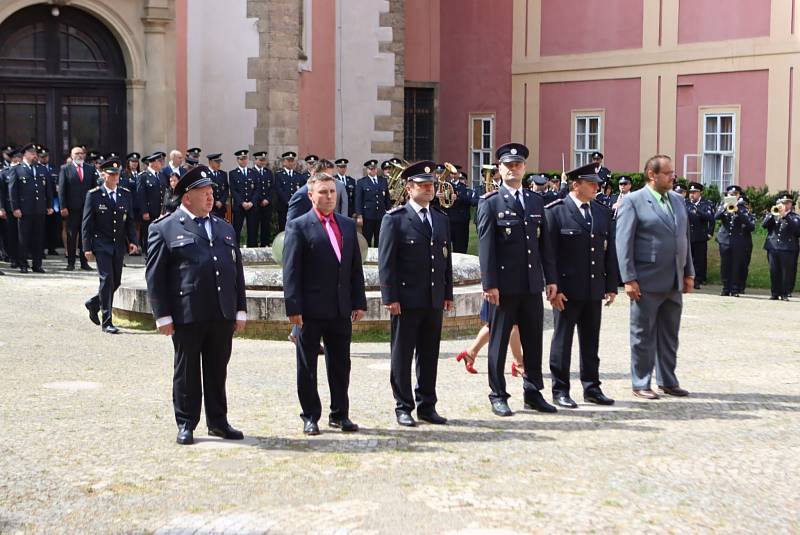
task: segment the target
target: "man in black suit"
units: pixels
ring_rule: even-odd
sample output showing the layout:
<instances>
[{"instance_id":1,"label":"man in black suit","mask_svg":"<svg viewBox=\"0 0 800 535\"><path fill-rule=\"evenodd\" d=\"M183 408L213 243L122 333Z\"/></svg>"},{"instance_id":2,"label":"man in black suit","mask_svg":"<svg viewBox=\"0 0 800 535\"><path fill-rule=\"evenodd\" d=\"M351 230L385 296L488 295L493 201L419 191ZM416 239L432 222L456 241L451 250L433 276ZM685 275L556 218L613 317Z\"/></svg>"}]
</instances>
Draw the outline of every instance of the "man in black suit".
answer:
<instances>
[{"instance_id":1,"label":"man in black suit","mask_svg":"<svg viewBox=\"0 0 800 535\"><path fill-rule=\"evenodd\" d=\"M221 170L221 165L223 161L221 153L210 153L207 155L209 171L211 175L214 198L214 206L211 212L221 219L226 219L227 213L227 205L229 197L229 187L228 176L226 172Z\"/></svg>"},{"instance_id":2,"label":"man in black suit","mask_svg":"<svg viewBox=\"0 0 800 535\"><path fill-rule=\"evenodd\" d=\"M291 197L298 188L293 187L299 173L296 172L295 165L297 154L292 151L287 151L281 155L282 168L275 173L273 184L273 205L278 217L278 226L277 231L281 233L285 229L287 218L288 205Z\"/></svg>"},{"instance_id":3,"label":"man in black suit","mask_svg":"<svg viewBox=\"0 0 800 535\"><path fill-rule=\"evenodd\" d=\"M133 215L133 194L128 190L118 185L122 164L118 159L108 159L101 166L101 174L105 184L89 191L86 197L83 213L82 230L83 249L86 260L95 257L100 281L98 293L85 303L91 319L96 325L101 325L104 332L116 335L119 331L112 323L113 296L121 283L124 256L126 251L132 254L138 250L135 226ZM102 309L102 323L98 318L97 314Z\"/></svg>"},{"instance_id":4,"label":"man in black suit","mask_svg":"<svg viewBox=\"0 0 800 535\"><path fill-rule=\"evenodd\" d=\"M171 150L169 156L169 161L166 166L164 166L160 173L160 179L162 186L162 188L166 190L169 186L170 177L176 173L179 177L186 173L186 169L184 166L184 156L179 150Z\"/></svg>"},{"instance_id":5,"label":"man in black suit","mask_svg":"<svg viewBox=\"0 0 800 535\"><path fill-rule=\"evenodd\" d=\"M608 183L611 181L612 176L612 172L608 168L603 165L604 161L604 154L598 151L594 151L591 156L592 162L595 168L595 173L599 176L602 181L601 184Z\"/></svg>"},{"instance_id":6,"label":"man in black suit","mask_svg":"<svg viewBox=\"0 0 800 535\"><path fill-rule=\"evenodd\" d=\"M737 297L745 290L752 249L752 233L755 229L756 224L755 217L747 208L742 189L739 185L731 185L726 190L726 197L732 197L731 202L727 204L723 202L717 209L714 219L721 221L716 240L719 244L720 264L720 270L722 285L721 295Z\"/></svg>"},{"instance_id":7,"label":"man in black suit","mask_svg":"<svg viewBox=\"0 0 800 535\"><path fill-rule=\"evenodd\" d=\"M363 273L355 225L350 218L333 213L337 198L335 181L329 173L315 173L309 180L309 195L314 209L287 223L283 259L283 275L286 312L290 322L299 328L296 345L298 390L304 424L304 434L319 435L318 423L322 409L317 389L317 363L320 340L324 342L326 350L326 366L331 396L330 426L346 432L358 431L358 426L350 420L348 391L350 368L350 346L353 322L362 318L366 309L366 299Z\"/></svg>"},{"instance_id":8,"label":"man in black suit","mask_svg":"<svg viewBox=\"0 0 800 535\"><path fill-rule=\"evenodd\" d=\"M61 217L66 220L67 252L67 271L75 270L76 250L79 250L81 269L88 271L92 269L89 265L84 255L81 228L83 217L83 211L87 192L95 187L93 180L94 172L93 167L84 161L85 150L80 147L75 147L71 149L70 155L72 162L61 167L58 182L58 189Z\"/></svg>"},{"instance_id":9,"label":"man in black suit","mask_svg":"<svg viewBox=\"0 0 800 535\"><path fill-rule=\"evenodd\" d=\"M30 144L23 148L23 157L22 162L11 170L9 185L9 198L13 216L18 221L19 246L17 262L22 273L28 273L28 255L32 260L32 268L34 272L41 273L45 272L42 266L46 223L46 216L53 213L52 204L52 192L48 185L49 176L35 162L37 146Z\"/></svg>"},{"instance_id":10,"label":"man in black suit","mask_svg":"<svg viewBox=\"0 0 800 535\"><path fill-rule=\"evenodd\" d=\"M157 220L149 229L149 253L146 266L148 295L159 332L172 337L175 353L173 383L173 402L178 431L177 439L178 444L193 444L193 432L199 421L203 397L209 434L227 439L243 439L243 433L228 423L225 384L234 331L243 332L246 322L246 300L242 259L232 226L216 216L209 215L214 205L212 182L208 167L198 166L182 176L174 192L182 202L176 211Z\"/></svg>"},{"instance_id":11,"label":"man in black suit","mask_svg":"<svg viewBox=\"0 0 800 535\"><path fill-rule=\"evenodd\" d=\"M255 164L253 170L257 178L260 192L260 198L258 208L259 232L260 238L259 243L261 247L265 247L270 244L272 235L271 228L273 207L272 203L274 194L273 189L274 178L272 171L268 168L266 151L254 153Z\"/></svg>"},{"instance_id":12,"label":"man in black suit","mask_svg":"<svg viewBox=\"0 0 800 535\"><path fill-rule=\"evenodd\" d=\"M348 201L347 217L355 218L355 193L356 183L355 179L347 174L347 168L350 160L343 158L339 159L335 160L336 170L336 179L344 185L346 190Z\"/></svg>"},{"instance_id":13,"label":"man in black suit","mask_svg":"<svg viewBox=\"0 0 800 535\"><path fill-rule=\"evenodd\" d=\"M386 211L390 209L392 202L389 191L387 179L383 176L378 176L377 172L378 160L369 160L363 164L367 171L367 176L365 176L356 183L355 202L355 211L362 224L362 233L371 247L378 247L381 221Z\"/></svg>"},{"instance_id":14,"label":"man in black suit","mask_svg":"<svg viewBox=\"0 0 800 535\"><path fill-rule=\"evenodd\" d=\"M233 223L236 234L237 242L241 242L241 232L246 220L247 230L247 247L258 247L258 231L259 213L258 208L261 198L261 189L259 180L254 170L248 167L249 157L249 151L243 149L234 153L237 159L237 167L228 173L232 201Z\"/></svg>"},{"instance_id":15,"label":"man in black suit","mask_svg":"<svg viewBox=\"0 0 800 535\"><path fill-rule=\"evenodd\" d=\"M406 168L400 176L405 182L409 200L405 205L389 211L382 221L379 244L379 272L382 302L391 315L391 385L396 404L395 409L397 421L402 426L415 426L416 422L411 415L416 403L417 417L432 424L444 424L448 421L436 412L436 382L443 312L453 310L452 248L448 216L440 209L431 207L431 202L435 196L434 175L435 161L421 161ZM414 397L411 386L411 367L416 352L417 384Z\"/></svg>"},{"instance_id":16,"label":"man in black suit","mask_svg":"<svg viewBox=\"0 0 800 535\"><path fill-rule=\"evenodd\" d=\"M705 186L696 182L690 182L688 190L688 197L686 204L689 221L691 254L695 270L695 280L694 289L700 289L707 279L707 244L713 235L715 226L715 215L713 206L701 197Z\"/></svg>"},{"instance_id":17,"label":"man in black suit","mask_svg":"<svg viewBox=\"0 0 800 535\"><path fill-rule=\"evenodd\" d=\"M580 375L585 401L609 406L615 401L605 396L600 388L598 347L601 318L602 300L606 298L606 305L610 305L616 297L618 282L612 211L604 205L594 200L602 180L595 172L595 166L590 164L567 173L572 182L572 189L566 198L557 200L547 206L545 211L546 225L555 256L558 291L552 302L554 321L554 329L550 350L550 364L553 398L556 405L566 408L578 408L569 394L570 388L569 380L571 353L574 332L577 325L580 351Z\"/></svg>"},{"instance_id":18,"label":"man in black suit","mask_svg":"<svg viewBox=\"0 0 800 535\"><path fill-rule=\"evenodd\" d=\"M0 208L0 218L3 222L5 253L12 269L20 268L18 262L19 250L19 243L18 220L13 216L10 202L9 185L12 171L21 161L22 155L21 151L9 146L4 149L3 154L8 156L8 161L4 161L5 168L0 169Z\"/></svg>"},{"instance_id":19,"label":"man in black suit","mask_svg":"<svg viewBox=\"0 0 800 535\"><path fill-rule=\"evenodd\" d=\"M496 191L483 195L478 206L479 255L484 298L495 307L491 319L490 343L488 348L490 397L493 412L501 417L514 415L507 403L509 396L505 387L504 367L509 338L513 326L517 324L524 356L523 386L525 406L541 412L555 412L556 408L546 402L540 392L544 387L541 370L543 323L543 306L541 294L546 281L548 301L557 294L557 281L553 249L544 214L544 203L540 196L522 188L521 181L525 172L525 161L529 153L526 146L516 143L507 143L496 150L503 185Z\"/></svg>"},{"instance_id":20,"label":"man in black suit","mask_svg":"<svg viewBox=\"0 0 800 535\"><path fill-rule=\"evenodd\" d=\"M48 150L45 146L40 146L37 151L38 163L42 171L48 178L48 182L47 187L51 190L50 194L53 201L52 207L54 211L46 217L46 237L45 244L48 255L57 255L56 250L61 244L62 219L60 213L60 204L58 196L58 189L59 171L50 162L50 155Z\"/></svg>"},{"instance_id":21,"label":"man in black suit","mask_svg":"<svg viewBox=\"0 0 800 535\"><path fill-rule=\"evenodd\" d=\"M142 159L147 165L147 169L139 177L136 192L136 206L140 221L140 232L142 247L142 254L147 258L149 244L146 238L149 234L149 227L152 222L161 215L165 189L162 185L160 175L162 171L164 152L156 152Z\"/></svg>"}]
</instances>

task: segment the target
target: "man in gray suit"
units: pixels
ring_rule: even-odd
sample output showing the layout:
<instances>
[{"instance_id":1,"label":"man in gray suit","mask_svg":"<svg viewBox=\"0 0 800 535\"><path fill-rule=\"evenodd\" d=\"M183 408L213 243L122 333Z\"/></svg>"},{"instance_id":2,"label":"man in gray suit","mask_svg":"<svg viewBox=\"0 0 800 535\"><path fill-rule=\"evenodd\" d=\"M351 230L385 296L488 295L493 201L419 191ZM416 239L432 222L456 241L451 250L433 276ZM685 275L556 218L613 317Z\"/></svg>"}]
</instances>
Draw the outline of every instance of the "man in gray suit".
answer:
<instances>
[{"instance_id":1,"label":"man in gray suit","mask_svg":"<svg viewBox=\"0 0 800 535\"><path fill-rule=\"evenodd\" d=\"M657 381L661 393L676 396L687 396L688 392L680 387L675 373L682 306L682 293L692 292L694 283L694 271L689 244L689 229L687 212L683 197L672 191L674 171L671 159L667 156L658 155L649 159L645 167L646 187L625 196L617 211L616 228L616 246L621 277L631 301L630 318L631 368L633 395L645 399L658 399L659 395L650 388L653 368L657 365Z\"/></svg>"}]
</instances>

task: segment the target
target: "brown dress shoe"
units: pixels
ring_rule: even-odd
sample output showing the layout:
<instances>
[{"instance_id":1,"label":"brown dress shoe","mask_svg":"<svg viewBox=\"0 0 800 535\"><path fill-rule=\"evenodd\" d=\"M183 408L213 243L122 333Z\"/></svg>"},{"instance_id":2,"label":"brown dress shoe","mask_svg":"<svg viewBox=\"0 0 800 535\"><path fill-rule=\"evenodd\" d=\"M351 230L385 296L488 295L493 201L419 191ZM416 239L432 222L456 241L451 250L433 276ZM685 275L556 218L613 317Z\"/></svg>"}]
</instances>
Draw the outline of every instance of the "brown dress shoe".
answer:
<instances>
[{"instance_id":1,"label":"brown dress shoe","mask_svg":"<svg viewBox=\"0 0 800 535\"><path fill-rule=\"evenodd\" d=\"M671 387L659 386L659 391L660 393L678 397L685 397L689 395L688 391L677 386Z\"/></svg>"},{"instance_id":2,"label":"brown dress shoe","mask_svg":"<svg viewBox=\"0 0 800 535\"><path fill-rule=\"evenodd\" d=\"M633 396L645 399L654 400L659 399L660 396L650 389L639 389L641 390L633 389Z\"/></svg>"}]
</instances>

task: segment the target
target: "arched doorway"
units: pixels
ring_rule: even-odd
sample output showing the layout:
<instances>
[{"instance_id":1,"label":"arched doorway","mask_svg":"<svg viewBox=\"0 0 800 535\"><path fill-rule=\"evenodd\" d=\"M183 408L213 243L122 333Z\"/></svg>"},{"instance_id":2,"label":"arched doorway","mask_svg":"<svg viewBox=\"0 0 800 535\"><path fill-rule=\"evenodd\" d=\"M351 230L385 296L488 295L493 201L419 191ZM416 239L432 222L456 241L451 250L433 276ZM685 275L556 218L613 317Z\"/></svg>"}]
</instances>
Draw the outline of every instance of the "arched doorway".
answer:
<instances>
[{"instance_id":1,"label":"arched doorway","mask_svg":"<svg viewBox=\"0 0 800 535\"><path fill-rule=\"evenodd\" d=\"M54 9L52 5L39 4L19 10L0 24L0 143L18 145L35 141L49 147L55 161L59 161L73 145L81 144L101 152L125 151L127 147L125 65L119 44L110 31L99 21L84 11L66 6Z\"/></svg>"}]
</instances>

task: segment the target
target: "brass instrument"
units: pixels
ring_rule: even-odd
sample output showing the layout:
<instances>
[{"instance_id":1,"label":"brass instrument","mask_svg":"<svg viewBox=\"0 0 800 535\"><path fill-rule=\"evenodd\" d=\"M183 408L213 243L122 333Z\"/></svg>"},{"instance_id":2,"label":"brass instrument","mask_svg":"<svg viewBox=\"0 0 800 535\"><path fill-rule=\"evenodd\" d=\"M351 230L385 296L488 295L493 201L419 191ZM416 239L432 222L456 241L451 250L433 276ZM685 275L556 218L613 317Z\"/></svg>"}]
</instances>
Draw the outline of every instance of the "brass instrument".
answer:
<instances>
[{"instance_id":1,"label":"brass instrument","mask_svg":"<svg viewBox=\"0 0 800 535\"><path fill-rule=\"evenodd\" d=\"M392 207L395 208L404 204L407 200L407 193L404 182L401 178L401 174L409 164L409 162L403 161L399 163L395 161L390 161L393 168L389 173L389 179L388 184L389 194L392 201Z\"/></svg>"},{"instance_id":2,"label":"brass instrument","mask_svg":"<svg viewBox=\"0 0 800 535\"><path fill-rule=\"evenodd\" d=\"M730 213L735 213L738 209L738 197L734 195L729 196L725 196L724 201L725 209Z\"/></svg>"},{"instance_id":3,"label":"brass instrument","mask_svg":"<svg viewBox=\"0 0 800 535\"><path fill-rule=\"evenodd\" d=\"M452 184L447 179L451 176L458 176L458 171L453 164L446 162L443 164L445 169L437 181L436 195L439 199L439 203L441 207L446 209L452 207L456 199L456 193Z\"/></svg>"},{"instance_id":4,"label":"brass instrument","mask_svg":"<svg viewBox=\"0 0 800 535\"><path fill-rule=\"evenodd\" d=\"M771 215L777 218L781 216L781 213L780 206L776 204L772 207L771 207L770 211Z\"/></svg>"},{"instance_id":5,"label":"brass instrument","mask_svg":"<svg viewBox=\"0 0 800 535\"><path fill-rule=\"evenodd\" d=\"M484 193L489 193L497 190L497 187L493 181L493 177L495 169L495 165L481 165L482 174L484 179Z\"/></svg>"},{"instance_id":6,"label":"brass instrument","mask_svg":"<svg viewBox=\"0 0 800 535\"><path fill-rule=\"evenodd\" d=\"M737 205L735 204L728 204L726 205L726 209L729 213L733 213L737 211Z\"/></svg>"}]
</instances>

